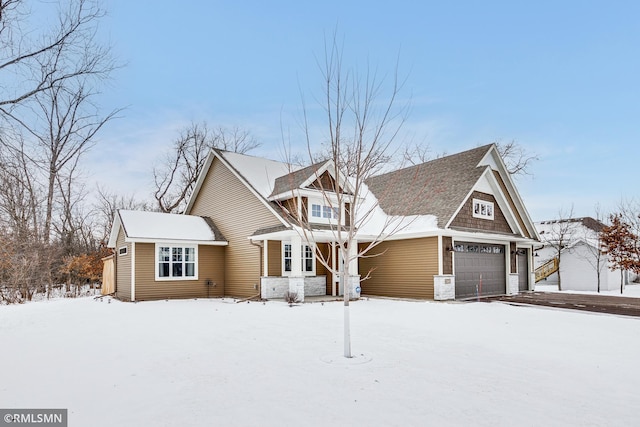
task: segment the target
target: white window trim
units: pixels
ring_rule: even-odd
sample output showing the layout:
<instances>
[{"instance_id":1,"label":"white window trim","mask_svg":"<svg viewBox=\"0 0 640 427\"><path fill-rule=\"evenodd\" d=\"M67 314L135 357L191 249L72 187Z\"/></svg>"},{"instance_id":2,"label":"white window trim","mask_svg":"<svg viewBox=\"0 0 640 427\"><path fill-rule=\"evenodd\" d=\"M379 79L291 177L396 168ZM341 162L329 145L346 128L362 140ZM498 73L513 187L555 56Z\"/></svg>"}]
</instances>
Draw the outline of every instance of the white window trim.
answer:
<instances>
[{"instance_id":1,"label":"white window trim","mask_svg":"<svg viewBox=\"0 0 640 427\"><path fill-rule=\"evenodd\" d=\"M301 252L300 256L301 258L300 263L303 270L302 273L303 276L316 276L316 259L315 250L313 245L308 245L302 242L301 247ZM293 272L285 270L285 245L291 245L291 241L281 241L281 268L282 276L287 277L291 276ZM304 267L305 259L303 256L303 252L305 247L310 247L312 254L312 271L304 271ZM292 252L292 258L293 256L293 250Z\"/></svg>"},{"instance_id":2,"label":"white window trim","mask_svg":"<svg viewBox=\"0 0 640 427\"><path fill-rule=\"evenodd\" d=\"M329 203L320 199L314 198L308 198L307 205L308 221L312 223L333 224L338 224L338 219L337 215L341 213L344 219L344 211L341 206L339 209L337 206L337 202L332 201ZM313 205L320 205L320 217L313 216ZM331 209L332 214L330 219L325 217L324 216L325 207Z\"/></svg>"},{"instance_id":3,"label":"white window trim","mask_svg":"<svg viewBox=\"0 0 640 427\"><path fill-rule=\"evenodd\" d=\"M483 200L473 198L472 201L472 216L475 218L485 219L490 220L494 220L495 207L493 202L490 202Z\"/></svg>"},{"instance_id":4,"label":"white window trim","mask_svg":"<svg viewBox=\"0 0 640 427\"><path fill-rule=\"evenodd\" d=\"M123 246L119 248L118 249L118 256L124 256L128 255L128 248L127 246Z\"/></svg>"},{"instance_id":5,"label":"white window trim","mask_svg":"<svg viewBox=\"0 0 640 427\"><path fill-rule=\"evenodd\" d=\"M198 280L199 268L199 262L198 245L192 245L186 244L184 245L172 243L156 243L155 246L154 263L155 261L155 281L189 281ZM194 265L194 276L185 276L175 277L171 276L167 277L159 277L159 247L170 247L170 255L173 248L193 248L195 260ZM170 273L173 271L170 267ZM183 252L183 258L184 256L184 250Z\"/></svg>"}]
</instances>

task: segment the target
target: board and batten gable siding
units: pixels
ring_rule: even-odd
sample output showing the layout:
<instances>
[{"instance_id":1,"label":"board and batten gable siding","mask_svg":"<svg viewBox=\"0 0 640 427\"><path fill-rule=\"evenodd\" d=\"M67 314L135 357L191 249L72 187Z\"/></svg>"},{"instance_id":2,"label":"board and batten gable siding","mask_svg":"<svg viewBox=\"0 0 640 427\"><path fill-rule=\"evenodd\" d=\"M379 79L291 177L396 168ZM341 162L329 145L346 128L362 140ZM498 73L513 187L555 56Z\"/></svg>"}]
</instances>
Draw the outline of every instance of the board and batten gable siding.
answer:
<instances>
[{"instance_id":1,"label":"board and batten gable siding","mask_svg":"<svg viewBox=\"0 0 640 427\"><path fill-rule=\"evenodd\" d=\"M438 274L438 237L433 237L412 239L387 241L383 242L371 250L369 255L382 254L378 256L359 259L359 273L363 278L369 273L371 277L361 282L362 294L369 295L424 299L434 299L434 276Z\"/></svg>"},{"instance_id":2,"label":"board and batten gable siding","mask_svg":"<svg viewBox=\"0 0 640 427\"><path fill-rule=\"evenodd\" d=\"M135 272L136 286L136 300L140 301L145 300L193 298L220 297L224 296L225 273L224 268L225 246L198 245L198 280L166 280L156 281L155 276L155 243L136 243L136 268ZM210 280L217 285L208 289L206 280Z\"/></svg>"},{"instance_id":3,"label":"board and batten gable siding","mask_svg":"<svg viewBox=\"0 0 640 427\"><path fill-rule=\"evenodd\" d=\"M269 210L218 158L214 158L206 176L193 204L190 214L210 217L227 240L229 245L225 248L225 285L224 294L229 296L248 297L258 294L261 274L261 248L251 243L249 238L257 229L281 225L274 213Z\"/></svg>"},{"instance_id":4,"label":"board and batten gable siding","mask_svg":"<svg viewBox=\"0 0 640 427\"><path fill-rule=\"evenodd\" d=\"M118 233L116 248L115 247L116 255L116 297L121 300L127 301L131 301L131 257L132 259L131 243L125 243L125 236L122 227L121 227ZM127 247L127 255L120 255L119 249L123 247Z\"/></svg>"},{"instance_id":5,"label":"board and batten gable siding","mask_svg":"<svg viewBox=\"0 0 640 427\"><path fill-rule=\"evenodd\" d=\"M450 225L453 228L458 228L478 230L508 234L514 234L507 221L494 196L490 194L474 191L464 204ZM493 203L494 207L494 220L473 217L473 199L478 199L484 201Z\"/></svg>"}]
</instances>

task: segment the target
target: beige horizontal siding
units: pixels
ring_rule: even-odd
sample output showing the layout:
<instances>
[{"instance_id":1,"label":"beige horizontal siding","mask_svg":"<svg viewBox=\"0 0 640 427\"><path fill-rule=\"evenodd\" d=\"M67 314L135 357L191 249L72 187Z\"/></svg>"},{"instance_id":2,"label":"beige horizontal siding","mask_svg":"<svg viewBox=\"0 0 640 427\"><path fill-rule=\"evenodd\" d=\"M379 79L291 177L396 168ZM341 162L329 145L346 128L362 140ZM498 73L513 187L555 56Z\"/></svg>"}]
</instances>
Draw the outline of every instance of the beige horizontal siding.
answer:
<instances>
[{"instance_id":1,"label":"beige horizontal siding","mask_svg":"<svg viewBox=\"0 0 640 427\"><path fill-rule=\"evenodd\" d=\"M116 297L121 300L130 301L131 299L131 262L132 252L130 243L125 243L125 238L122 227L121 227L118 233L116 244L115 266L116 268ZM119 255L119 249L125 246L127 247L127 255Z\"/></svg>"},{"instance_id":2,"label":"beige horizontal siding","mask_svg":"<svg viewBox=\"0 0 640 427\"><path fill-rule=\"evenodd\" d=\"M438 275L438 252L437 248L438 240L436 236L427 238L390 241L384 242L372 249L371 254L382 254L376 257L359 259L359 273L363 277L369 274L369 278L361 283L362 294L407 298L434 299L434 275Z\"/></svg>"},{"instance_id":3,"label":"beige horizontal siding","mask_svg":"<svg viewBox=\"0 0 640 427\"><path fill-rule=\"evenodd\" d=\"M225 274L224 269L224 247L218 246L198 246L198 280L169 280L155 281L155 244L149 243L136 243L136 300L178 299L183 298L194 298L219 297L224 295ZM210 287L206 285L206 280L210 280L216 285Z\"/></svg>"},{"instance_id":4,"label":"beige horizontal siding","mask_svg":"<svg viewBox=\"0 0 640 427\"><path fill-rule=\"evenodd\" d=\"M229 242L229 246L225 250L225 295L241 297L249 297L259 293L261 256L261 248L251 243L248 237L253 234L256 230L281 224L276 216L217 158L212 161L211 166L190 212L191 215L207 216L212 218L218 228Z\"/></svg>"}]
</instances>

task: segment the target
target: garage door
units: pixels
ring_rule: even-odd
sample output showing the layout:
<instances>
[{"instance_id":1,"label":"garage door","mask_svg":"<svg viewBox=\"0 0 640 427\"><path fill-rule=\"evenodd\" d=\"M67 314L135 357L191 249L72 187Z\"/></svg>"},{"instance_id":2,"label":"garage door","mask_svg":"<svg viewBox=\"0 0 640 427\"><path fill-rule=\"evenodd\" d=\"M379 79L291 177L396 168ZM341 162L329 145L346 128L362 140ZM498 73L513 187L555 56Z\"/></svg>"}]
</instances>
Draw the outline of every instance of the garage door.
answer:
<instances>
[{"instance_id":1,"label":"garage door","mask_svg":"<svg viewBox=\"0 0 640 427\"><path fill-rule=\"evenodd\" d=\"M454 247L455 253L455 293L456 299L462 299L483 296L502 295L506 293L506 275L505 246L498 245L464 242L456 242Z\"/></svg>"}]
</instances>

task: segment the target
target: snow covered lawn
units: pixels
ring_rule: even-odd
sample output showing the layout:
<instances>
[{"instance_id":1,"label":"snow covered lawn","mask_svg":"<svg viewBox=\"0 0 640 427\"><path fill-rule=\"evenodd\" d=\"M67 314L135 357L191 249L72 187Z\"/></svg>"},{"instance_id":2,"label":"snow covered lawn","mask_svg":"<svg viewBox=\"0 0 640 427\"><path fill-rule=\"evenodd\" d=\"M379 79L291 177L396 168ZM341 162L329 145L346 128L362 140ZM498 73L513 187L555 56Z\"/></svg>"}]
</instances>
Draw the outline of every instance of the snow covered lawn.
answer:
<instances>
[{"instance_id":1,"label":"snow covered lawn","mask_svg":"<svg viewBox=\"0 0 640 427\"><path fill-rule=\"evenodd\" d=\"M630 283L624 287L622 295L620 292L620 289L608 290L604 290L599 293L599 295L621 296L628 297L635 297L640 298L640 284L636 283ZM543 284L535 284L535 291L548 292L558 292L558 285L547 285L541 282ZM580 291L566 290L562 293L570 293L583 294L598 295L598 293L594 291Z\"/></svg>"},{"instance_id":2,"label":"snow covered lawn","mask_svg":"<svg viewBox=\"0 0 640 427\"><path fill-rule=\"evenodd\" d=\"M498 303L449 303L413 302L373 299L352 303L353 350L360 356L348 361L342 357L342 303L306 304L291 308L280 302L234 304L229 300L195 300L130 303L99 301L88 298L0 307L0 408L69 408L69 426L390 426L638 426L640 402L640 319L530 307L516 307Z\"/></svg>"}]
</instances>

